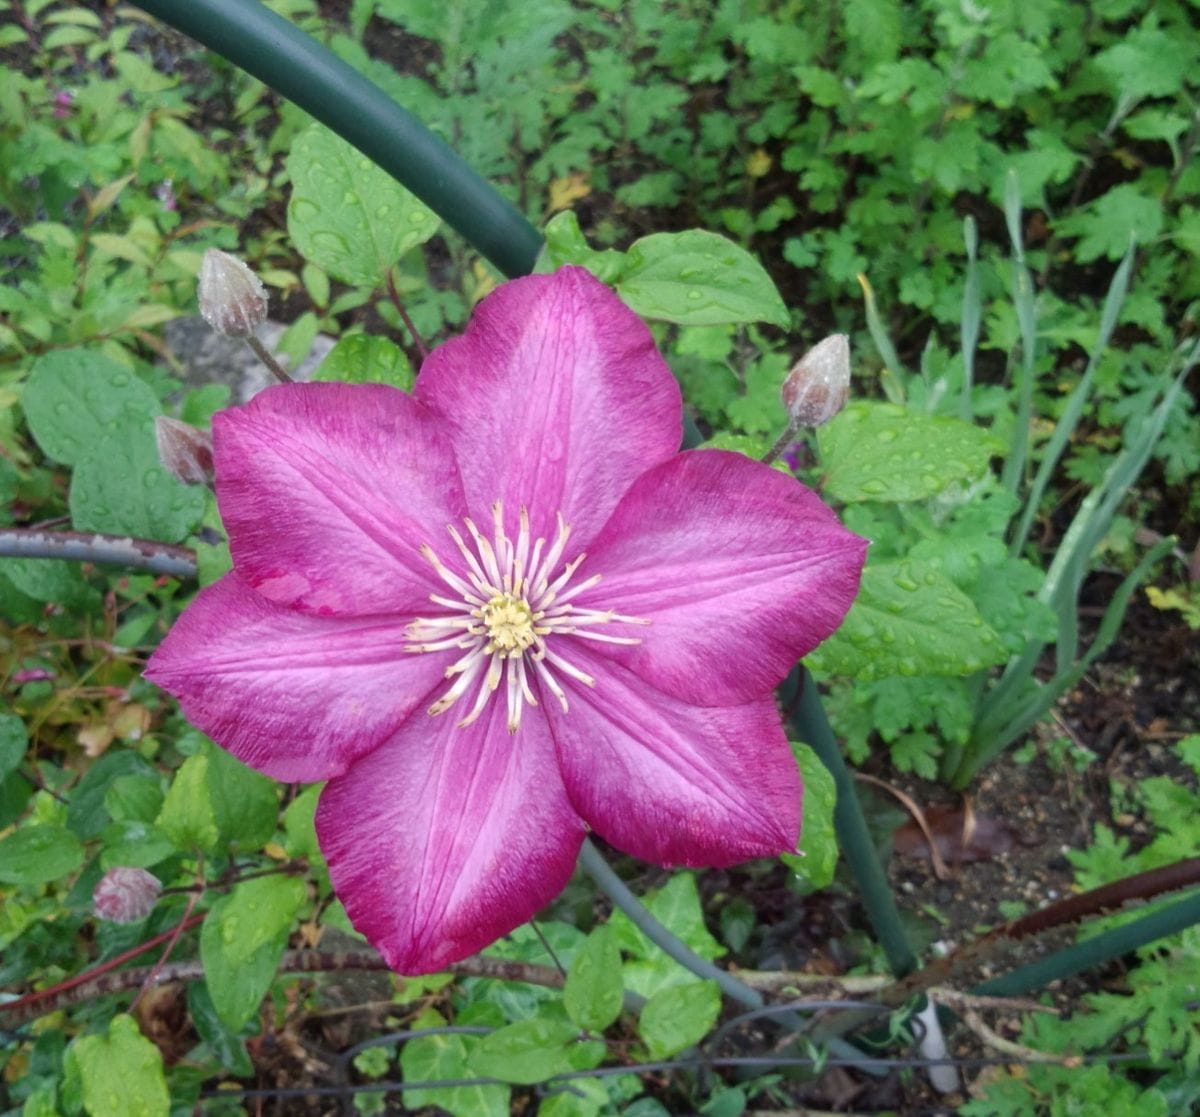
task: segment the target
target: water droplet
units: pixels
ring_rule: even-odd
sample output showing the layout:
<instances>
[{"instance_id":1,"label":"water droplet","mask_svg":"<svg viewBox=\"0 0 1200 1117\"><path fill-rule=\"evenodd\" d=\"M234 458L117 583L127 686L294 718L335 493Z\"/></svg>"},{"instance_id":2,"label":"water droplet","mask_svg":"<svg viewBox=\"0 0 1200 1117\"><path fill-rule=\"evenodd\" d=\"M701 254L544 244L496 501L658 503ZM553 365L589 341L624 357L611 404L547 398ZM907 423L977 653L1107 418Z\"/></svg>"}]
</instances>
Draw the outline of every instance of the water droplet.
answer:
<instances>
[{"instance_id":1,"label":"water droplet","mask_svg":"<svg viewBox=\"0 0 1200 1117\"><path fill-rule=\"evenodd\" d=\"M690 289L687 296L690 301L697 302L703 299L703 292L697 289Z\"/></svg>"},{"instance_id":2,"label":"water droplet","mask_svg":"<svg viewBox=\"0 0 1200 1117\"><path fill-rule=\"evenodd\" d=\"M890 429L884 429L877 434L877 441L885 444L893 442L897 436L897 431Z\"/></svg>"}]
</instances>

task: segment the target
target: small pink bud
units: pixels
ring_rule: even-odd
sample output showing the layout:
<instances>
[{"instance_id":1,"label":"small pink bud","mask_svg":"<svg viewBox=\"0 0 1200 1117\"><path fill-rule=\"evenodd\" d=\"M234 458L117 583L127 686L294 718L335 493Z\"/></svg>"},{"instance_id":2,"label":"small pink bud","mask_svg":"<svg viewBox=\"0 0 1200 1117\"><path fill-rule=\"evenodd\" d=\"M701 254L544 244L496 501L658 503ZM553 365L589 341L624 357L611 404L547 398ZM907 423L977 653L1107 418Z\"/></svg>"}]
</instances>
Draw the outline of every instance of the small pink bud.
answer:
<instances>
[{"instance_id":1,"label":"small pink bud","mask_svg":"<svg viewBox=\"0 0 1200 1117\"><path fill-rule=\"evenodd\" d=\"M266 291L260 280L242 260L218 249L208 249L204 256L199 276L198 297L200 313L212 328L222 335L237 338L249 337L266 318L268 303Z\"/></svg>"},{"instance_id":2,"label":"small pink bud","mask_svg":"<svg viewBox=\"0 0 1200 1117\"><path fill-rule=\"evenodd\" d=\"M152 874L142 868L118 867L107 871L94 888L93 899L94 912L98 918L115 923L127 924L138 922L146 917L154 907L162 888L161 882Z\"/></svg>"},{"instance_id":3,"label":"small pink bud","mask_svg":"<svg viewBox=\"0 0 1200 1117\"><path fill-rule=\"evenodd\" d=\"M165 469L183 483L193 485L206 485L212 482L214 475L212 438L209 433L178 420L164 416L157 416L155 422L155 431L159 459Z\"/></svg>"},{"instance_id":4,"label":"small pink bud","mask_svg":"<svg viewBox=\"0 0 1200 1117\"><path fill-rule=\"evenodd\" d=\"M829 336L807 351L790 371L782 386L781 395L793 425L797 428L814 428L825 424L842 410L847 402L850 379L850 357L847 335L838 334Z\"/></svg>"}]
</instances>

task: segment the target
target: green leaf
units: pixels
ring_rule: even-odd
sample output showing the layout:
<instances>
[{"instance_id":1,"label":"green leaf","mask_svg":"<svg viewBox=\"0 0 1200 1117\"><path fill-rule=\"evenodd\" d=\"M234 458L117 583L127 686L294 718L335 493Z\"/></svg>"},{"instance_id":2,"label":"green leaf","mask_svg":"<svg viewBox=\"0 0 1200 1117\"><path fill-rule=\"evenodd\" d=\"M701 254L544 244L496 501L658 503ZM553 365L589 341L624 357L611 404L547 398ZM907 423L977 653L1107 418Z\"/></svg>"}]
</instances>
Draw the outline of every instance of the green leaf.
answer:
<instances>
[{"instance_id":1,"label":"green leaf","mask_svg":"<svg viewBox=\"0 0 1200 1117\"><path fill-rule=\"evenodd\" d=\"M84 1106L90 1117L167 1117L170 1105L161 1056L157 1047L142 1035L135 1020L126 1013L114 1017L106 1034L84 1036L72 1043L65 1056L68 1076L78 1079Z\"/></svg>"},{"instance_id":2,"label":"green leaf","mask_svg":"<svg viewBox=\"0 0 1200 1117\"><path fill-rule=\"evenodd\" d=\"M31 433L47 456L65 464L74 465L91 452L98 438L106 436L121 437L131 424L152 423L162 409L153 391L131 371L99 353L83 349L56 350L39 358L34 364L22 397L22 404Z\"/></svg>"},{"instance_id":3,"label":"green leaf","mask_svg":"<svg viewBox=\"0 0 1200 1117\"><path fill-rule=\"evenodd\" d=\"M10 714L0 714L0 778L5 777L20 765L28 746L28 738L24 722L20 717Z\"/></svg>"},{"instance_id":4,"label":"green leaf","mask_svg":"<svg viewBox=\"0 0 1200 1117\"><path fill-rule=\"evenodd\" d=\"M639 1019L638 1032L645 1043L652 1059L667 1058L699 1042L711 1030L720 1012L720 991L715 982L705 981L669 987L653 995L644 1006Z\"/></svg>"},{"instance_id":5,"label":"green leaf","mask_svg":"<svg viewBox=\"0 0 1200 1117\"><path fill-rule=\"evenodd\" d=\"M468 1060L468 1052L479 1043L466 1036L435 1034L412 1039L404 1044L399 1058L405 1082L435 1081L476 1077ZM509 1117L510 1087L503 1085L478 1085L428 1089L405 1090L404 1097L405 1105L414 1111L427 1106L441 1108L456 1117ZM413 1024L414 1029L443 1027L446 1022L438 1013L431 1010L419 1016Z\"/></svg>"},{"instance_id":6,"label":"green leaf","mask_svg":"<svg viewBox=\"0 0 1200 1117\"><path fill-rule=\"evenodd\" d=\"M249 768L227 752L214 745L208 745L204 754L207 760L206 784L220 841L239 847L243 852L260 849L274 835L278 810L278 794L275 782Z\"/></svg>"},{"instance_id":7,"label":"green leaf","mask_svg":"<svg viewBox=\"0 0 1200 1117\"><path fill-rule=\"evenodd\" d=\"M618 1018L623 1004L623 989L620 952L612 928L602 924L592 931L569 968L564 990L564 1007L571 1020L582 1029L592 1032L602 1032Z\"/></svg>"},{"instance_id":8,"label":"green leaf","mask_svg":"<svg viewBox=\"0 0 1200 1117\"><path fill-rule=\"evenodd\" d=\"M0 882L21 885L34 885L48 883L77 870L83 862L84 851L77 837L70 831L62 827L44 824L24 826L0 840Z\"/></svg>"},{"instance_id":9,"label":"green leaf","mask_svg":"<svg viewBox=\"0 0 1200 1117\"><path fill-rule=\"evenodd\" d=\"M851 676L862 683L894 676L966 676L1007 659L1004 643L983 620L971 599L935 568L909 561L869 564L864 571L859 595L839 630L806 659L819 673Z\"/></svg>"},{"instance_id":10,"label":"green leaf","mask_svg":"<svg viewBox=\"0 0 1200 1117\"><path fill-rule=\"evenodd\" d=\"M218 1018L229 1030L236 1031L254 1014L270 986L287 942L293 919L306 897L304 882L292 877L268 876L242 882L227 896L218 901L209 912L201 929L200 952L207 985Z\"/></svg>"},{"instance_id":11,"label":"green leaf","mask_svg":"<svg viewBox=\"0 0 1200 1117\"><path fill-rule=\"evenodd\" d=\"M283 825L286 838L286 848L291 857L306 858L312 861L320 861L322 857L315 831L314 818L321 788L318 784L304 790L288 805L283 814Z\"/></svg>"},{"instance_id":12,"label":"green leaf","mask_svg":"<svg viewBox=\"0 0 1200 1117\"><path fill-rule=\"evenodd\" d=\"M93 838L101 832L110 818L105 805L108 789L115 780L126 775L155 776L154 770L137 752L130 749L112 749L91 765L73 791L67 812L67 826L82 839Z\"/></svg>"},{"instance_id":13,"label":"green leaf","mask_svg":"<svg viewBox=\"0 0 1200 1117\"><path fill-rule=\"evenodd\" d=\"M813 890L824 888L833 880L838 856L838 849L833 817L836 804L836 786L832 776L812 748L800 742L791 742L791 748L801 770L804 786L802 831L798 855L784 854L781 859Z\"/></svg>"},{"instance_id":14,"label":"green leaf","mask_svg":"<svg viewBox=\"0 0 1200 1117\"><path fill-rule=\"evenodd\" d=\"M158 826L179 850L211 850L219 841L219 831L208 783L209 758L199 753L188 758L176 772L161 811L156 821Z\"/></svg>"},{"instance_id":15,"label":"green leaf","mask_svg":"<svg viewBox=\"0 0 1200 1117\"><path fill-rule=\"evenodd\" d=\"M566 1021L537 1017L501 1027L483 1038L469 1056L469 1064L476 1074L516 1084L532 1085L574 1069L568 1051L578 1037L577 1027Z\"/></svg>"},{"instance_id":16,"label":"green leaf","mask_svg":"<svg viewBox=\"0 0 1200 1117\"><path fill-rule=\"evenodd\" d=\"M563 1086L557 1092L545 1095L537 1110L537 1117L597 1117L608 1107L610 1100L608 1093L599 1080L582 1078L573 1080Z\"/></svg>"},{"instance_id":17,"label":"green leaf","mask_svg":"<svg viewBox=\"0 0 1200 1117\"><path fill-rule=\"evenodd\" d=\"M825 492L843 502L866 501L899 502L929 499L955 483L978 479L987 468L990 457L1004 449L991 433L963 420L911 411L897 404L861 401L850 404L843 412L817 431Z\"/></svg>"},{"instance_id":18,"label":"green leaf","mask_svg":"<svg viewBox=\"0 0 1200 1117\"><path fill-rule=\"evenodd\" d=\"M590 247L580 227L575 213L569 210L558 213L544 227L545 243L534 270L540 273L552 271L561 266L571 264L585 267L600 281L611 284L616 281L625 265L625 254L616 250L596 250Z\"/></svg>"},{"instance_id":19,"label":"green leaf","mask_svg":"<svg viewBox=\"0 0 1200 1117\"><path fill-rule=\"evenodd\" d=\"M787 329L791 316L769 276L755 258L728 239L702 229L675 233L658 233L639 239L628 249L626 265L617 280L617 290L629 306L644 317L695 326L764 321Z\"/></svg>"},{"instance_id":20,"label":"green leaf","mask_svg":"<svg viewBox=\"0 0 1200 1117\"><path fill-rule=\"evenodd\" d=\"M329 274L349 284L375 288L383 282L387 272L406 252L431 238L440 224L435 214L366 157L322 125L313 125L296 138L286 164L293 188L288 208L288 233L303 255Z\"/></svg>"},{"instance_id":21,"label":"green leaf","mask_svg":"<svg viewBox=\"0 0 1200 1117\"><path fill-rule=\"evenodd\" d=\"M412 388L413 372L407 357L397 345L384 337L359 333L341 338L329 352L312 378L319 381L341 381L351 383L385 383L406 391Z\"/></svg>"}]
</instances>

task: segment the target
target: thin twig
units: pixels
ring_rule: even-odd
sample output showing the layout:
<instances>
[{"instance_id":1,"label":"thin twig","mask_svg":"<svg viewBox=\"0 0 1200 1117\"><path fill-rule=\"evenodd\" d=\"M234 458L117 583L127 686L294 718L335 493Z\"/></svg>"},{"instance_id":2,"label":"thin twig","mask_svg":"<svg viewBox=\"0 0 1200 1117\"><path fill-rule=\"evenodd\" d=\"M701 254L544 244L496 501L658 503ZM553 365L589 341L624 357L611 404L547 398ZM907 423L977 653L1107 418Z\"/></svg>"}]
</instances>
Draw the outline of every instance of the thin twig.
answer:
<instances>
[{"instance_id":1,"label":"thin twig","mask_svg":"<svg viewBox=\"0 0 1200 1117\"><path fill-rule=\"evenodd\" d=\"M274 356L256 336L252 334L245 339L247 344L263 364L276 378L281 383L292 383L292 378L283 368Z\"/></svg>"},{"instance_id":2,"label":"thin twig","mask_svg":"<svg viewBox=\"0 0 1200 1117\"><path fill-rule=\"evenodd\" d=\"M905 792L882 780L862 772L856 772L855 779L876 786L892 795L903 804L910 814L925 838L929 849L930 860L936 877L940 882L951 879L953 875L947 867L923 812L916 802Z\"/></svg>"},{"instance_id":3,"label":"thin twig","mask_svg":"<svg viewBox=\"0 0 1200 1117\"><path fill-rule=\"evenodd\" d=\"M422 363L428 355L428 350L406 309L400 296L391 269L387 273L386 282L389 299L397 310L408 331Z\"/></svg>"},{"instance_id":4,"label":"thin twig","mask_svg":"<svg viewBox=\"0 0 1200 1117\"><path fill-rule=\"evenodd\" d=\"M149 540L113 534L66 531L61 532L21 528L0 529L0 557L26 557L70 560L122 566L180 578L190 578L196 575L195 554L190 548Z\"/></svg>"}]
</instances>

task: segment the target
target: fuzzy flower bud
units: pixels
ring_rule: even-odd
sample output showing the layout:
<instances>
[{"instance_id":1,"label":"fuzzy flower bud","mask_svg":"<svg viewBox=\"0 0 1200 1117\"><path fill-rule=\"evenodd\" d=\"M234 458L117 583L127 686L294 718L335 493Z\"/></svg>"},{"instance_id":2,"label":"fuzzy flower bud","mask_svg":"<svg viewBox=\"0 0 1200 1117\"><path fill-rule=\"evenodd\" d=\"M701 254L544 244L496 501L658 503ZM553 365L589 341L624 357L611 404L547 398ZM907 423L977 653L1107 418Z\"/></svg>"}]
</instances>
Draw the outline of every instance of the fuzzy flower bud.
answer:
<instances>
[{"instance_id":1,"label":"fuzzy flower bud","mask_svg":"<svg viewBox=\"0 0 1200 1117\"><path fill-rule=\"evenodd\" d=\"M108 870L96 886L93 893L93 906L95 914L100 919L121 924L135 923L145 918L153 908L162 889L161 882L152 874L142 868L119 867Z\"/></svg>"},{"instance_id":2,"label":"fuzzy flower bud","mask_svg":"<svg viewBox=\"0 0 1200 1117\"><path fill-rule=\"evenodd\" d=\"M214 476L212 437L209 433L184 422L165 416L157 416L155 422L155 432L159 461L167 471L183 483L191 485L211 484Z\"/></svg>"},{"instance_id":3,"label":"fuzzy flower bud","mask_svg":"<svg viewBox=\"0 0 1200 1117\"><path fill-rule=\"evenodd\" d=\"M201 315L212 328L222 335L237 338L249 337L266 318L268 302L264 286L250 268L240 259L217 249L209 249L204 256L199 274L198 298Z\"/></svg>"},{"instance_id":4,"label":"fuzzy flower bud","mask_svg":"<svg viewBox=\"0 0 1200 1117\"><path fill-rule=\"evenodd\" d=\"M838 334L829 336L807 351L790 371L781 389L782 399L795 428L814 428L825 424L842 410L847 402L850 379L850 356L847 335Z\"/></svg>"}]
</instances>

